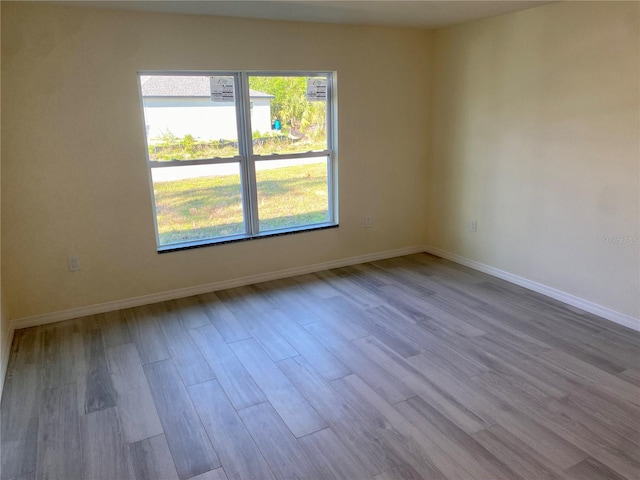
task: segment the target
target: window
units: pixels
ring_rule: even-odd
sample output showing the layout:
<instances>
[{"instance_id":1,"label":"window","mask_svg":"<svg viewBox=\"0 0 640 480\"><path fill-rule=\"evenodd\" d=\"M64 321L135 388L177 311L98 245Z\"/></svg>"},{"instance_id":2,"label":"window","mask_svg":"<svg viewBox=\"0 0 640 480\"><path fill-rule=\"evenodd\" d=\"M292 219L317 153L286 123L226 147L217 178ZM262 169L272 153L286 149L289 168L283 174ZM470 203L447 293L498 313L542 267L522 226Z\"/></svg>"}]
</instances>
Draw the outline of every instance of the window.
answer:
<instances>
[{"instance_id":1,"label":"window","mask_svg":"<svg viewBox=\"0 0 640 480\"><path fill-rule=\"evenodd\" d=\"M337 226L335 191L336 179L334 129L335 107L333 103L334 75L328 72L267 73L257 72L142 72L139 79L146 134L147 162L150 174L158 248L160 252L211 244Z\"/></svg>"}]
</instances>

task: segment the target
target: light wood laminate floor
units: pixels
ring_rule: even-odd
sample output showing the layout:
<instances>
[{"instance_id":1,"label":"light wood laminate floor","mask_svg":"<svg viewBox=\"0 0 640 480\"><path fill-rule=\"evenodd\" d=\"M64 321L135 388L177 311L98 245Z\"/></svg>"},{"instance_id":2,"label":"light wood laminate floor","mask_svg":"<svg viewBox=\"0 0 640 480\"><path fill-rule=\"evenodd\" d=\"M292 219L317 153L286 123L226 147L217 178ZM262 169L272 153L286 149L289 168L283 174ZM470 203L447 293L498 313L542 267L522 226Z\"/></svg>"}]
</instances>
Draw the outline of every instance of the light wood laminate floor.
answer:
<instances>
[{"instance_id":1,"label":"light wood laminate floor","mask_svg":"<svg viewBox=\"0 0 640 480\"><path fill-rule=\"evenodd\" d=\"M476 480L565 479L640 479L640 334L516 286L423 253L21 330L15 334L1 406L2 479L182 479L212 480L235 479L463 479Z\"/></svg>"}]
</instances>

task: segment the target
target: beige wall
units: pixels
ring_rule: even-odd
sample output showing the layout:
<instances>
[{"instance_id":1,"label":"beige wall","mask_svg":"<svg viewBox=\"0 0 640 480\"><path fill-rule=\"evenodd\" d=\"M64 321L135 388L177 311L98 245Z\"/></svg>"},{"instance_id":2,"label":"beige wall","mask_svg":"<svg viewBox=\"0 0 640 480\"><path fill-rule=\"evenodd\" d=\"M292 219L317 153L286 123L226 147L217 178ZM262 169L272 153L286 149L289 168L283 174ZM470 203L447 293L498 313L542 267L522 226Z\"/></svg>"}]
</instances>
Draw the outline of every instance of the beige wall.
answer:
<instances>
[{"instance_id":1,"label":"beige wall","mask_svg":"<svg viewBox=\"0 0 640 480\"><path fill-rule=\"evenodd\" d=\"M538 282L623 313L639 317L639 249L638 244L640 209L639 184L640 3L563 2L504 16L436 31L432 123L428 184L428 244ZM604 237L636 243L624 245L605 244ZM479 230L472 234L468 222L477 218Z\"/></svg>"},{"instance_id":2,"label":"beige wall","mask_svg":"<svg viewBox=\"0 0 640 480\"><path fill-rule=\"evenodd\" d=\"M5 366L4 362L8 355L9 346L8 345L10 333L10 326L9 317L6 308L6 303L4 299L4 287L2 283L1 274L0 277L0 396L1 396L4 384L5 370ZM0 213L1 211L1 157L0 155ZM1 220L0 222L0 244L1 242ZM1 113L0 115L0 132L1 130ZM1 263L1 247L0 249L0 265ZM1 138L0 140L0 153L1 151ZM1 77L0 79L0 91L1 89ZM0 101L0 113L2 108ZM1 21L1 10L0 12L0 23Z\"/></svg>"},{"instance_id":3,"label":"beige wall","mask_svg":"<svg viewBox=\"0 0 640 480\"><path fill-rule=\"evenodd\" d=\"M423 138L428 130L429 49L431 33L423 30L338 26L112 11L2 2L2 223L2 275L6 280L5 293L13 319L294 267L422 244L425 236L427 145ZM156 251L136 76L138 69L312 69L337 71L339 103L339 165L340 227L336 229L158 255ZM82 271L70 274L65 258L73 252L80 256ZM363 216L373 214L374 228L363 229Z\"/></svg>"}]
</instances>

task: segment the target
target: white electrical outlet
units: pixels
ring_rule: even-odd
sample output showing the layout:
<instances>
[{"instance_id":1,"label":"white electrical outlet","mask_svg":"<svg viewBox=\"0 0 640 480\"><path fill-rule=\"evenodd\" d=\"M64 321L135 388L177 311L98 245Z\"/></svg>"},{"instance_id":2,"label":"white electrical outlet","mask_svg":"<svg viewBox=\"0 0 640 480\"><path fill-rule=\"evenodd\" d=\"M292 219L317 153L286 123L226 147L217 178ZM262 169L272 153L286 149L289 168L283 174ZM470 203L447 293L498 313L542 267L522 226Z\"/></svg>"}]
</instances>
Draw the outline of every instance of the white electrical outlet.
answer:
<instances>
[{"instance_id":1,"label":"white electrical outlet","mask_svg":"<svg viewBox=\"0 0 640 480\"><path fill-rule=\"evenodd\" d=\"M371 228L372 226L372 217L369 215L368 215L364 217L364 227L367 228Z\"/></svg>"},{"instance_id":2,"label":"white electrical outlet","mask_svg":"<svg viewBox=\"0 0 640 480\"><path fill-rule=\"evenodd\" d=\"M476 232L477 230L477 220L472 220L470 224L470 228L471 232Z\"/></svg>"},{"instance_id":3,"label":"white electrical outlet","mask_svg":"<svg viewBox=\"0 0 640 480\"><path fill-rule=\"evenodd\" d=\"M68 257L69 272L73 272L80 271L80 261L78 256L73 255Z\"/></svg>"}]
</instances>

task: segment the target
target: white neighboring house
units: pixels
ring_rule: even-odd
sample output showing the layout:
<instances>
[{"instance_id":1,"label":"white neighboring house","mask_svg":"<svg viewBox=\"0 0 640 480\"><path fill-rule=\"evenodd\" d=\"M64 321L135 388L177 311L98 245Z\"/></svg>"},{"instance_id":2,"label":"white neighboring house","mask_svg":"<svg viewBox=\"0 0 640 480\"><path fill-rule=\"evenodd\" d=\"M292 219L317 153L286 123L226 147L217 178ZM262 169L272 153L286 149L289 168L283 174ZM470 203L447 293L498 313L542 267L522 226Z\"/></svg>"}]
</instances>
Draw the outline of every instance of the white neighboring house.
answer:
<instances>
[{"instance_id":1,"label":"white neighboring house","mask_svg":"<svg viewBox=\"0 0 640 480\"><path fill-rule=\"evenodd\" d=\"M150 145L157 143L163 133L170 132L177 137L182 137L188 134L199 140L237 140L236 114L234 102L212 102L211 97L210 76L141 76L141 87L148 141ZM252 130L262 133L270 132L272 128L270 106L273 95L250 90L251 114Z\"/></svg>"}]
</instances>

